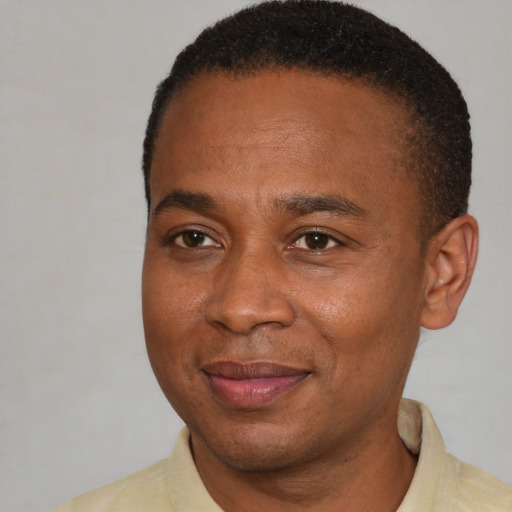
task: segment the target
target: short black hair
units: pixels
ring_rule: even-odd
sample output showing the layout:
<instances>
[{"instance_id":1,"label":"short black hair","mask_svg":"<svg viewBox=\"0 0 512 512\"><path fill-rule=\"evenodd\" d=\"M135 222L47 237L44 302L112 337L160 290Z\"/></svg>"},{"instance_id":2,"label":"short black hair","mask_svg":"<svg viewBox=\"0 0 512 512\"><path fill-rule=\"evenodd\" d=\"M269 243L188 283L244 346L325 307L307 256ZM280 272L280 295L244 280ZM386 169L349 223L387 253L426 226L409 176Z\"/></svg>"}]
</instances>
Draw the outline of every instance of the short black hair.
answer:
<instances>
[{"instance_id":1,"label":"short black hair","mask_svg":"<svg viewBox=\"0 0 512 512\"><path fill-rule=\"evenodd\" d=\"M448 221L467 212L471 175L472 148L468 110L460 89L447 71L424 49L400 30L362 9L342 2L323 0L271 0L245 8L206 29L178 55L170 73L157 87L144 139L143 168L147 204L150 212L150 195L149 180L154 149L160 126L167 107L173 96L193 78L202 73L219 72L238 76L265 70L301 70L363 83L383 91L402 102L410 113L412 131L407 138L408 153L412 156L407 163L417 180L422 202L421 228L424 235L429 236L440 230Z\"/></svg>"}]
</instances>

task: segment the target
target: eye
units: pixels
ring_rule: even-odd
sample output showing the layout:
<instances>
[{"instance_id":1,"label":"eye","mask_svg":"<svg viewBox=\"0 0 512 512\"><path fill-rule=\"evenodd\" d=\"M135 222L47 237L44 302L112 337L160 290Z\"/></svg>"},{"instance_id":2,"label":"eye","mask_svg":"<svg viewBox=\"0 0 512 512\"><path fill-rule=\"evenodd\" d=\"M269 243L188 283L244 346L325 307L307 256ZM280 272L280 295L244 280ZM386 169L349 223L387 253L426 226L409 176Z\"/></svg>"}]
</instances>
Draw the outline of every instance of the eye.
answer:
<instances>
[{"instance_id":1,"label":"eye","mask_svg":"<svg viewBox=\"0 0 512 512\"><path fill-rule=\"evenodd\" d=\"M294 242L293 247L302 249L313 250L323 250L331 248L342 244L332 237L324 233L320 232L311 232L305 234L301 236Z\"/></svg>"},{"instance_id":2,"label":"eye","mask_svg":"<svg viewBox=\"0 0 512 512\"><path fill-rule=\"evenodd\" d=\"M196 230L188 230L183 232L182 232L175 236L172 241L177 245L183 247L190 248L218 246L220 245L210 237L203 232Z\"/></svg>"}]
</instances>

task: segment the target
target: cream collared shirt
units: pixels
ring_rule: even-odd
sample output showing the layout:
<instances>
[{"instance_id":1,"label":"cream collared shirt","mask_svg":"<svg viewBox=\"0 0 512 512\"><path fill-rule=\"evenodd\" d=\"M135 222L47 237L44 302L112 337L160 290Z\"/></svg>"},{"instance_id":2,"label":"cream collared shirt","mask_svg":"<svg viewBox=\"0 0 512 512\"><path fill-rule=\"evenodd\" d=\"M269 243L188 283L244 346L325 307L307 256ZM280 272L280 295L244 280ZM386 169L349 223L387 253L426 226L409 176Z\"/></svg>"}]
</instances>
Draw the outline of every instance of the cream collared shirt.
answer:
<instances>
[{"instance_id":1,"label":"cream collared shirt","mask_svg":"<svg viewBox=\"0 0 512 512\"><path fill-rule=\"evenodd\" d=\"M397 512L512 512L512 488L482 470L464 463L447 453L440 433L428 409L421 403L405 399L401 402L398 420L399 433L404 443L411 452L419 455L417 467L410 487ZM214 502L204 486L196 468L189 447L187 430L183 429L169 458L102 488L82 495L56 508L54 512L222 512L221 508Z\"/></svg>"}]
</instances>

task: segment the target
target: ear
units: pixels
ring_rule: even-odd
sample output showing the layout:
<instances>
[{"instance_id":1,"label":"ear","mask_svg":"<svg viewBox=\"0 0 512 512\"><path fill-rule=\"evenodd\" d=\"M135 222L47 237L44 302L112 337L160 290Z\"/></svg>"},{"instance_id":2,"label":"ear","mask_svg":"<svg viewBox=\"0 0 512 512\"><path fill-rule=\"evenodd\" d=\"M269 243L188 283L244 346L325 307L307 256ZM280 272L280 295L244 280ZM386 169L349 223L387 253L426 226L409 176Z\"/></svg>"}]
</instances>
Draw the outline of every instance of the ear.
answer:
<instances>
[{"instance_id":1,"label":"ear","mask_svg":"<svg viewBox=\"0 0 512 512\"><path fill-rule=\"evenodd\" d=\"M449 222L443 229L428 242L427 255L426 285L424 307L421 317L421 326L430 329L439 329L452 323L456 316L460 305L471 281L476 262L478 250L478 225L475 219L469 215L464 215Z\"/></svg>"}]
</instances>

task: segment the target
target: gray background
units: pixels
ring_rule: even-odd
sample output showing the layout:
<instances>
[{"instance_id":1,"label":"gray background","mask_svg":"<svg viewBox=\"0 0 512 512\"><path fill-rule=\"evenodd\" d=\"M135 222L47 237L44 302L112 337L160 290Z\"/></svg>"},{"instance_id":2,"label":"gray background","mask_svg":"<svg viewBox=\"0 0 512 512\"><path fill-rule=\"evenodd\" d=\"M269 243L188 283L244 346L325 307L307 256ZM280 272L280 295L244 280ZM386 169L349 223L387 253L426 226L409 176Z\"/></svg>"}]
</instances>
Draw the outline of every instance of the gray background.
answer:
<instances>
[{"instance_id":1,"label":"gray background","mask_svg":"<svg viewBox=\"0 0 512 512\"><path fill-rule=\"evenodd\" d=\"M140 271L144 241L145 211L140 173L141 141L155 86L166 73L176 52L209 23L249 2L241 0L48 0L0 0L0 259L0 399L0 511L43 511L77 494L109 482L168 455L180 423L161 394L146 359L140 315ZM482 239L480 258L474 282L455 324L444 331L424 334L405 393L429 404L451 452L512 484L511 316L512 283L510 267L512 250L511 97L512 2L508 0L369 0L357 2L406 30L444 63L461 85L472 111L475 152L471 211L480 219Z\"/></svg>"}]
</instances>

